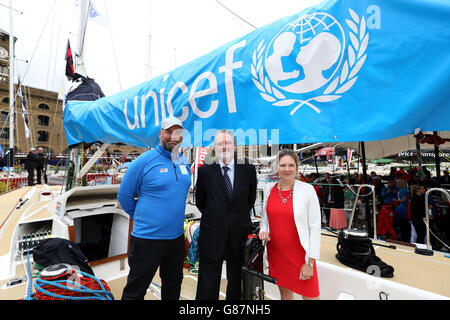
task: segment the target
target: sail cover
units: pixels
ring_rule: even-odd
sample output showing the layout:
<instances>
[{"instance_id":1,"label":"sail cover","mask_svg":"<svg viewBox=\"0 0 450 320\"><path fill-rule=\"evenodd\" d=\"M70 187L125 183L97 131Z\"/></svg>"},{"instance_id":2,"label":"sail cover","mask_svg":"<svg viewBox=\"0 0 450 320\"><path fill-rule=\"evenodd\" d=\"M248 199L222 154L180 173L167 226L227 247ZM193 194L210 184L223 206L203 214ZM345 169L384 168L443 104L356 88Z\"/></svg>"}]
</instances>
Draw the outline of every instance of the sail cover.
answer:
<instances>
[{"instance_id":1,"label":"sail cover","mask_svg":"<svg viewBox=\"0 0 450 320\"><path fill-rule=\"evenodd\" d=\"M123 143L139 147L153 147L158 144L158 136L162 119L172 115L180 118L185 128L183 146L208 146L217 130L230 129L234 131L239 145L274 144L385 140L413 133L418 128L423 131L450 131L450 56L448 47L450 36L450 2L446 0L392 0L388 1L354 0L339 1L331 0L320 4L256 30L166 74L114 95L91 102L69 102L65 108L64 119L67 141L69 145L87 142Z\"/></svg>"}]
</instances>

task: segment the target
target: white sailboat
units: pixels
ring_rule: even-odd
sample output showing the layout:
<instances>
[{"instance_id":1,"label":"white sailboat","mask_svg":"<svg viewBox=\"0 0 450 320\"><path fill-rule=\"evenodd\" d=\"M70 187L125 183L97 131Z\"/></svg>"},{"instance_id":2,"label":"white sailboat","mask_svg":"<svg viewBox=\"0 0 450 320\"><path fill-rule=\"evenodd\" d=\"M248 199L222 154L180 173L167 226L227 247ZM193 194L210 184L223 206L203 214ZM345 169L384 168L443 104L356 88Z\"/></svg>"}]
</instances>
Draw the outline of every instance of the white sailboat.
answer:
<instances>
[{"instance_id":1,"label":"white sailboat","mask_svg":"<svg viewBox=\"0 0 450 320\"><path fill-rule=\"evenodd\" d=\"M71 149L69 161L74 163L72 176L67 175L63 186L37 185L18 189L0 196L1 209L0 222L0 300L21 299L30 298L28 289L36 279L35 275L32 280L28 270L34 270L33 249L45 239L56 238L70 240L81 248L97 278L106 281L115 299L120 298L128 273L128 243L132 227L129 216L121 209L117 201L118 185L76 186L107 148L109 144L102 144L82 169L81 161L84 146L79 146ZM83 62L82 45L83 40L81 36L75 47L75 72L83 77L87 75ZM79 1L79 9L81 18L79 34L84 34L89 6L89 1ZM146 298L157 299L160 295L160 283L156 278ZM198 209L189 202L185 213L192 219L198 216ZM191 287L195 289L195 283L186 269L187 282L192 281ZM193 299L193 294L189 291L183 294L184 298ZM195 226L190 223L191 237Z\"/></svg>"},{"instance_id":2,"label":"white sailboat","mask_svg":"<svg viewBox=\"0 0 450 320\"><path fill-rule=\"evenodd\" d=\"M0 274L0 299L22 299L26 297L23 292L24 284L30 285L32 281L23 267L32 263L32 251L42 240L52 237L56 237L70 240L83 246L83 242L88 243L86 252L92 252L89 262L95 266L96 273L99 277L113 280L122 274L126 274L126 256L130 226L129 217L117 206L116 195L118 186L98 186L65 190L59 186L36 185L31 187L25 187L2 195L0 201L2 208L0 234L1 239L0 260L1 269ZM10 67L10 92L11 110L13 110L14 96L13 82L14 76L13 67ZM86 21L89 1L83 1L80 5L80 16ZM86 75L81 54L76 59L77 72L82 75ZM100 240L102 229L102 223L106 223L110 236ZM10 43L14 37L12 33L12 1L10 1L11 30L10 35ZM10 127L14 131L14 112L11 112ZM10 66L14 65L13 60L13 45L11 42ZM10 146L14 146L14 134L10 134ZM83 27L85 23L81 22L78 34L84 33ZM31 259L27 262L23 261L31 254Z\"/></svg>"}]
</instances>

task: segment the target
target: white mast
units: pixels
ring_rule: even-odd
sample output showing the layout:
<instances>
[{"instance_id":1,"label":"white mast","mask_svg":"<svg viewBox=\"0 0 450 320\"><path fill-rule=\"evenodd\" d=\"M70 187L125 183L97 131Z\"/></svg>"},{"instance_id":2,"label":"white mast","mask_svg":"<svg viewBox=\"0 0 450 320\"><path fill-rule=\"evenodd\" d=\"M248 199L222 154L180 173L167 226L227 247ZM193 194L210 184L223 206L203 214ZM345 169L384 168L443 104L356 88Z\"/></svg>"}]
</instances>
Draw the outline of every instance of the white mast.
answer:
<instances>
[{"instance_id":1,"label":"white mast","mask_svg":"<svg viewBox=\"0 0 450 320\"><path fill-rule=\"evenodd\" d=\"M14 123L15 119L14 108L15 101L14 96L14 46L13 23L13 17L12 0L10 0L9 3L10 25L9 46L9 85L10 107L10 115L9 138L9 149L8 166L13 165L10 167L14 168Z\"/></svg>"},{"instance_id":2,"label":"white mast","mask_svg":"<svg viewBox=\"0 0 450 320\"><path fill-rule=\"evenodd\" d=\"M74 62L75 72L76 73L85 77L87 76L84 63L84 44L89 11L89 0L81 0L79 3L79 22L77 35L78 37L76 45L77 45Z\"/></svg>"},{"instance_id":3,"label":"white mast","mask_svg":"<svg viewBox=\"0 0 450 320\"><path fill-rule=\"evenodd\" d=\"M79 3L79 22L77 36L78 36L76 44L77 48L75 52L75 57L74 61L75 73L84 77L88 77L87 76L84 63L84 44L86 32L89 11L89 0L81 0ZM75 181L75 185L80 185L76 179L81 179L80 173L81 169L81 162L83 158L84 146L83 142L79 147L75 148L71 148L69 159L75 163L74 172L74 177L71 177L72 181ZM72 187L67 187L72 184L68 182L69 176L67 176L65 184L66 191Z\"/></svg>"}]
</instances>

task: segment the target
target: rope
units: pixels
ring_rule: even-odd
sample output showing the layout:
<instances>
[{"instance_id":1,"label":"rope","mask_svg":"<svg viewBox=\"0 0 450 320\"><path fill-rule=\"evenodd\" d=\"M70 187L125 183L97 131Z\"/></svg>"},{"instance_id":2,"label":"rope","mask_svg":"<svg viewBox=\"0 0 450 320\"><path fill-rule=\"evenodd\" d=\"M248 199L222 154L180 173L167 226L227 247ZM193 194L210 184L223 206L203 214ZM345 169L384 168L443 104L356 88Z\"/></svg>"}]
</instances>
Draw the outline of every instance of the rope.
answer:
<instances>
[{"instance_id":1,"label":"rope","mask_svg":"<svg viewBox=\"0 0 450 320\"><path fill-rule=\"evenodd\" d=\"M351 185L347 184L348 183L342 184L336 184L318 183L310 183L311 185L326 186L339 186L344 188L346 187L355 195L357 195L357 192L355 192ZM360 197L365 197L371 195L374 190L374 189L368 187L364 187L364 189L370 189L369 193L365 194L359 194ZM359 184L355 184L352 186L356 186L356 187L360 186Z\"/></svg>"},{"instance_id":2,"label":"rope","mask_svg":"<svg viewBox=\"0 0 450 320\"><path fill-rule=\"evenodd\" d=\"M59 275L53 278L49 277L45 279L42 279L39 273L35 282L35 295L32 294L32 286L33 288L32 278L30 256L30 249L27 253L27 272L26 270L27 280L26 295L25 300L115 300L106 282L95 277L87 273L80 271L76 272L73 270L65 274ZM75 279L77 281L69 280L71 279ZM82 275L81 278L78 273Z\"/></svg>"},{"instance_id":3,"label":"rope","mask_svg":"<svg viewBox=\"0 0 450 320\"><path fill-rule=\"evenodd\" d=\"M192 240L193 240L193 233L191 229L194 226L195 222L194 220L185 220L189 222L188 223L184 228L185 240L186 251L186 255L184 261L184 268L189 270L189 273L194 275L198 275L198 259L195 260L197 261L190 261L189 256L189 252Z\"/></svg>"},{"instance_id":4,"label":"rope","mask_svg":"<svg viewBox=\"0 0 450 320\"><path fill-rule=\"evenodd\" d=\"M26 189L19 198L19 199L14 206L8 215L4 220L5 221L1 222L0 228L0 232L6 224L9 219L14 212L18 205L20 204L21 200L27 193L30 189L31 188L26 188Z\"/></svg>"},{"instance_id":5,"label":"rope","mask_svg":"<svg viewBox=\"0 0 450 320\"><path fill-rule=\"evenodd\" d=\"M54 40L55 24L56 19L52 19L52 23L50 39L50 48L48 56L47 74L46 77L46 87L47 89L49 84L50 68L54 44ZM56 60L59 60L55 58L54 59L56 64ZM53 11L52 9L51 14L53 14L54 10Z\"/></svg>"},{"instance_id":6,"label":"rope","mask_svg":"<svg viewBox=\"0 0 450 320\"><path fill-rule=\"evenodd\" d=\"M109 13L107 3L106 5L106 1L104 4L108 23L108 29L110 34L111 42L113 50L113 53L115 64L117 74L119 85L120 90L122 91L122 84L120 75L118 62L116 50L111 25Z\"/></svg>"},{"instance_id":7,"label":"rope","mask_svg":"<svg viewBox=\"0 0 450 320\"><path fill-rule=\"evenodd\" d=\"M189 269L189 273L193 275L198 275L199 267L199 262L197 262L193 264L191 262L191 267Z\"/></svg>"},{"instance_id":8,"label":"rope","mask_svg":"<svg viewBox=\"0 0 450 320\"><path fill-rule=\"evenodd\" d=\"M79 271L76 273L61 275L64 276L69 276L76 279L75 281L68 279L59 280L52 279L53 278L42 279L40 275L36 278L35 285L36 292L34 298L38 300L115 300L108 286L104 280L100 280L90 274ZM78 277L77 273L81 274L83 277ZM59 279L62 277L58 276Z\"/></svg>"},{"instance_id":9,"label":"rope","mask_svg":"<svg viewBox=\"0 0 450 320\"><path fill-rule=\"evenodd\" d=\"M55 56L58 56L58 50L60 41L60 37L63 13L63 5L61 1L60 3L59 20L58 25L57 42L55 51ZM54 72L51 88L50 90L54 90L55 79L57 74L57 72ZM54 61L55 61L53 70L56 71L57 69L57 65L58 59L55 58ZM58 98L56 104L58 105ZM57 105L56 108L57 110Z\"/></svg>"},{"instance_id":10,"label":"rope","mask_svg":"<svg viewBox=\"0 0 450 320\"><path fill-rule=\"evenodd\" d=\"M35 282L35 287L36 291L33 296L32 291L33 285L32 278L30 256L30 250L27 253L27 266L26 270L27 280L26 295L25 300L114 300L114 297L110 291L110 289L104 280L100 280L90 274L80 271L77 272L83 276L79 277L75 271L52 278L43 279L39 274ZM68 279L60 280L62 277L68 277ZM69 280L71 278L75 279L77 281Z\"/></svg>"},{"instance_id":11,"label":"rope","mask_svg":"<svg viewBox=\"0 0 450 320\"><path fill-rule=\"evenodd\" d=\"M190 235L190 226L194 224L194 221L192 220L188 222L188 223L184 228L185 243L186 253L186 254L183 265L185 269L189 269L192 267L189 261L189 257L188 259L189 254L190 242L192 239L192 234L189 241L188 236L189 233Z\"/></svg>"},{"instance_id":12,"label":"rope","mask_svg":"<svg viewBox=\"0 0 450 320\"><path fill-rule=\"evenodd\" d=\"M26 69L25 73L19 86L20 87L22 87L23 83L25 80L28 73L28 71L33 60L35 54L37 50L39 44L46 28L49 20L53 12L55 4L56 4L56 0L55 0L50 10L49 14L46 19L43 29L42 29L36 45L33 52L28 65ZM14 97L14 102L17 96L17 92Z\"/></svg>"},{"instance_id":13,"label":"rope","mask_svg":"<svg viewBox=\"0 0 450 320\"><path fill-rule=\"evenodd\" d=\"M32 279L30 263L30 250L28 250L27 253L27 265L26 274L27 278L26 295L25 300L32 300L32 288L33 284L32 283ZM22 257L22 262L23 260L23 255Z\"/></svg>"},{"instance_id":14,"label":"rope","mask_svg":"<svg viewBox=\"0 0 450 320\"><path fill-rule=\"evenodd\" d=\"M257 29L257 27L252 24L238 15L233 11L227 7L217 0L216 1L216 2L232 14L241 20L255 29Z\"/></svg>"},{"instance_id":15,"label":"rope","mask_svg":"<svg viewBox=\"0 0 450 320\"><path fill-rule=\"evenodd\" d=\"M337 251L336 258L343 264L347 266L367 273L373 275L384 277L392 278L394 271L393 267L383 262L380 258L376 256L371 239L367 238L361 238L349 236L348 239L344 237L343 233L339 233L338 240L336 247ZM379 274L374 273L376 269L371 269L375 267L379 269Z\"/></svg>"}]
</instances>

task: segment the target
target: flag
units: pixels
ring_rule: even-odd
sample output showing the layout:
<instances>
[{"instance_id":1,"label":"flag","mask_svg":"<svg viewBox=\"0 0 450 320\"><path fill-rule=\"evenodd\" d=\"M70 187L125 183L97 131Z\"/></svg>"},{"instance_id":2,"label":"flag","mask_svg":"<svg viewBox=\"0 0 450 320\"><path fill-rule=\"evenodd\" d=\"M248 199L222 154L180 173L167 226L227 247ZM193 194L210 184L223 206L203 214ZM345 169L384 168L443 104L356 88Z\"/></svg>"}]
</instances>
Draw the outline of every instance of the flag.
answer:
<instances>
[{"instance_id":1,"label":"flag","mask_svg":"<svg viewBox=\"0 0 450 320\"><path fill-rule=\"evenodd\" d=\"M347 150L347 164L349 168L350 165L352 156L353 150L349 148Z\"/></svg>"},{"instance_id":2,"label":"flag","mask_svg":"<svg viewBox=\"0 0 450 320\"><path fill-rule=\"evenodd\" d=\"M69 102L64 112L64 124L68 146L84 142L123 143L139 147L153 147L159 144L158 138L162 120L173 114L181 120L186 133L182 144L183 148L209 146L213 141L212 130L229 129L235 133L238 145L267 145L270 140L272 145L307 143L330 143L356 141L372 141L390 139L412 133L417 127L424 131L450 131L450 63L448 45L450 37L450 0L394 0L384 1L362 0L327 0L319 4L259 28L167 73L111 96L92 102Z\"/></svg>"},{"instance_id":3,"label":"flag","mask_svg":"<svg viewBox=\"0 0 450 320\"><path fill-rule=\"evenodd\" d=\"M66 67L65 74L69 80L72 80L73 79L75 74L75 70L73 56L70 44L70 40L68 40L67 46L65 59L66 61Z\"/></svg>"},{"instance_id":4,"label":"flag","mask_svg":"<svg viewBox=\"0 0 450 320\"><path fill-rule=\"evenodd\" d=\"M28 122L26 110L26 101L22 93L22 87L20 78L20 76L18 80L19 80L18 87L17 96L20 98L22 107L22 115L24 122L25 133L27 140L30 136L30 131L28 127Z\"/></svg>"},{"instance_id":5,"label":"flag","mask_svg":"<svg viewBox=\"0 0 450 320\"><path fill-rule=\"evenodd\" d=\"M197 177L198 177L198 168L203 165L210 148L208 147L199 147L195 149L195 157L193 162L191 166L191 170L192 186L195 186Z\"/></svg>"},{"instance_id":6,"label":"flag","mask_svg":"<svg viewBox=\"0 0 450 320\"><path fill-rule=\"evenodd\" d=\"M92 1L89 1L88 8L88 13L87 17L92 21L100 24L101 25L105 25L107 24L107 20L103 14L101 14L97 7L94 5ZM84 10L79 0L75 0L75 6L79 9L80 9Z\"/></svg>"},{"instance_id":7,"label":"flag","mask_svg":"<svg viewBox=\"0 0 450 320\"><path fill-rule=\"evenodd\" d=\"M195 158L194 161L191 166L191 174L197 176L198 174L198 168L203 165L206 157L209 151L209 147L198 147L200 148L196 148Z\"/></svg>"},{"instance_id":8,"label":"flag","mask_svg":"<svg viewBox=\"0 0 450 320\"><path fill-rule=\"evenodd\" d=\"M90 2L89 0L89 4L88 15L89 19L101 25L106 26L107 24L107 20L103 15L99 13L99 11L94 5L91 0Z\"/></svg>"}]
</instances>

